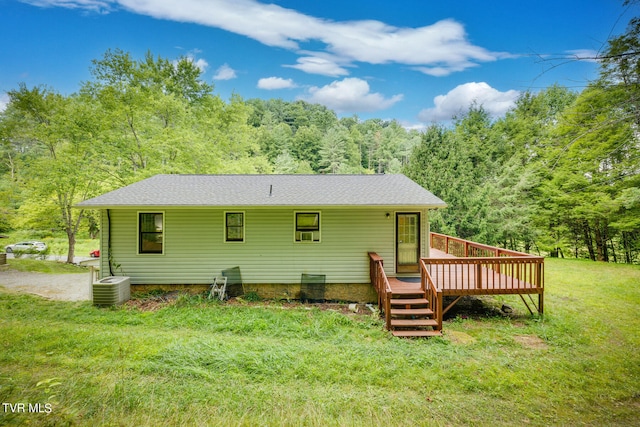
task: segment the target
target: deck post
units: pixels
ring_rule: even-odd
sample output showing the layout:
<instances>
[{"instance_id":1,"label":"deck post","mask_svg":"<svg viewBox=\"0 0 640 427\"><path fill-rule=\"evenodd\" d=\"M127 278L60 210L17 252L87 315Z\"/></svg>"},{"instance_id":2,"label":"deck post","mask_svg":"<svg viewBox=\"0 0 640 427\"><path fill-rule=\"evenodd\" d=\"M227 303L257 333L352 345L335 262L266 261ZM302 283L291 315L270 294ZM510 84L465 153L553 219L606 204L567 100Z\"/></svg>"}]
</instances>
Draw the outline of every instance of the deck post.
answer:
<instances>
[{"instance_id":1,"label":"deck post","mask_svg":"<svg viewBox=\"0 0 640 427\"><path fill-rule=\"evenodd\" d=\"M443 299L442 292L437 292L436 301L436 314L437 318L436 318L438 326L437 326L436 330L441 331L442 331L443 314L442 304L443 306Z\"/></svg>"},{"instance_id":2,"label":"deck post","mask_svg":"<svg viewBox=\"0 0 640 427\"><path fill-rule=\"evenodd\" d=\"M478 289L482 289L483 284L482 283L482 264L476 264L476 288Z\"/></svg>"},{"instance_id":3,"label":"deck post","mask_svg":"<svg viewBox=\"0 0 640 427\"><path fill-rule=\"evenodd\" d=\"M388 292L385 292L385 324L386 330L392 330L391 323L391 313L390 315L391 299L392 295Z\"/></svg>"}]
</instances>

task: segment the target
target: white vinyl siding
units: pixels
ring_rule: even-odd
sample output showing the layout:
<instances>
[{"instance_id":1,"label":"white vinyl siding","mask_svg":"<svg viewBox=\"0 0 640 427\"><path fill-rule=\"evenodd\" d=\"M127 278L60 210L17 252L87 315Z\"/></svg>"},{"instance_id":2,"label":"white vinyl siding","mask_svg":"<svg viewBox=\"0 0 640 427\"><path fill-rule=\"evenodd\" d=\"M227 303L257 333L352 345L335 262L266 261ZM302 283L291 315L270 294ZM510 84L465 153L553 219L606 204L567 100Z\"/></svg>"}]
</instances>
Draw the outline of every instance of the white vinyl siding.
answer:
<instances>
[{"instance_id":1,"label":"white vinyl siding","mask_svg":"<svg viewBox=\"0 0 640 427\"><path fill-rule=\"evenodd\" d=\"M120 269L113 273L130 276L133 284L208 284L225 269L240 265L243 282L248 284L285 283L300 283L301 273L326 275L326 283L370 283L368 252L377 252L385 261L385 268L388 274L395 275L395 224L393 211L381 208L324 208L303 209L288 208L224 209L180 209L163 208L164 218L164 256L156 257L137 254L137 210L120 209L110 210L111 230L109 234L106 210L102 216L102 277L109 275L108 238L111 234L112 266L119 265ZM291 237L295 219L294 212L321 212L322 240L315 244L297 244ZM239 245L225 244L225 212L244 212L244 243ZM426 237L423 224L423 242ZM386 216L391 211L391 219Z\"/></svg>"}]
</instances>

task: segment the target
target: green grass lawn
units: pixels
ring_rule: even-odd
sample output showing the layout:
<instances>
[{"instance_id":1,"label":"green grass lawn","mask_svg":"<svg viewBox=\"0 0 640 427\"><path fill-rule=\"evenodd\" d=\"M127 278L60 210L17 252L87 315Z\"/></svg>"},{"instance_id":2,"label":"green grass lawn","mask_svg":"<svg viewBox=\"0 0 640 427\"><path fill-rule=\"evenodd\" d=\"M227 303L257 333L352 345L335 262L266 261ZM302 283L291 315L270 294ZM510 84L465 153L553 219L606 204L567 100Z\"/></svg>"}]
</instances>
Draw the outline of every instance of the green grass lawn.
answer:
<instances>
[{"instance_id":1,"label":"green grass lawn","mask_svg":"<svg viewBox=\"0 0 640 427\"><path fill-rule=\"evenodd\" d=\"M68 264L63 262L48 261L44 261L36 259L26 258L20 258L18 259L8 259L7 264L5 268L25 272L37 272L51 274L67 274L88 272L88 268L72 264Z\"/></svg>"},{"instance_id":2,"label":"green grass lawn","mask_svg":"<svg viewBox=\"0 0 640 427\"><path fill-rule=\"evenodd\" d=\"M0 402L7 403L41 404L42 413L12 413L9 407L0 408L0 425L248 425L322 426L341 425L538 425L638 425L640 410L640 267L565 260L546 260L545 318L530 317L518 297L488 298L485 304L514 306L515 313L508 317L460 316L444 323L445 337L426 340L393 339L378 318L274 303L231 305L186 296L153 312L129 308L96 308L87 303L50 302L24 295L0 294Z\"/></svg>"}]
</instances>

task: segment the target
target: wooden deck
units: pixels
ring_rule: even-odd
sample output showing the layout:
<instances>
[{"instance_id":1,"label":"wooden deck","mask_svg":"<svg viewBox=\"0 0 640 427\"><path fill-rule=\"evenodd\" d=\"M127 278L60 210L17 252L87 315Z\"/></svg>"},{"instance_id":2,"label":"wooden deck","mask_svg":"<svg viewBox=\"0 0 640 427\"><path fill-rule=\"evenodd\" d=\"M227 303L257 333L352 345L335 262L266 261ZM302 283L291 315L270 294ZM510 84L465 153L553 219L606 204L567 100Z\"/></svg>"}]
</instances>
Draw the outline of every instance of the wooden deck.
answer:
<instances>
[{"instance_id":1,"label":"wooden deck","mask_svg":"<svg viewBox=\"0 0 640 427\"><path fill-rule=\"evenodd\" d=\"M382 259L375 254L370 254L371 260L372 282L378 291L379 306L385 314L388 329L394 330L393 307L395 301L406 300L405 296L428 300L427 306L431 312L428 317L434 319L436 323L434 330L440 331L442 326L442 316L465 295L475 295L519 294L530 312L543 313L544 277L544 258L488 246L431 232L431 241L430 257L420 259L420 277L387 277L382 266ZM442 300L444 296L457 298L446 307L442 308ZM411 336L410 332L401 327L399 336ZM396 319L395 325L404 325L404 323ZM407 309L416 309L407 303ZM537 303L532 296L537 295ZM528 294L528 301L523 297Z\"/></svg>"}]
</instances>

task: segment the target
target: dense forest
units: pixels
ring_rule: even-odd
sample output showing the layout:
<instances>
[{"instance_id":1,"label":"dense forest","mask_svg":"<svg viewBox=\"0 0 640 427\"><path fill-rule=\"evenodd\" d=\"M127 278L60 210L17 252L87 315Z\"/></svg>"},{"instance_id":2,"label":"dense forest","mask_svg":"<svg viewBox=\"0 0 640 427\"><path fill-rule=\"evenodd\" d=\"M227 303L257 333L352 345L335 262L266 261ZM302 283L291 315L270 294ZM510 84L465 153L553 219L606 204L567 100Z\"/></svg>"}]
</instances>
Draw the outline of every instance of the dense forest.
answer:
<instances>
[{"instance_id":1,"label":"dense forest","mask_svg":"<svg viewBox=\"0 0 640 427\"><path fill-rule=\"evenodd\" d=\"M433 125L422 131L408 130L395 121L338 116L326 107L301 101L219 98L212 87L201 80L200 71L188 58L173 61L150 54L139 60L120 50L110 50L91 64L92 80L82 83L79 92L64 96L52 88L20 86L8 93L10 101L0 116L0 232L18 229L64 230L69 240L69 260L73 259L75 237L81 232L96 233L96 213L73 208L77 202L159 173L217 174L222 173L404 173L447 202L449 208L432 213L432 230L490 244L552 256L581 257L599 261L640 263L640 18L633 18L624 34L610 40L600 58L600 77L578 93L557 85L536 93L525 92L506 116L493 120L481 105L470 105L466 113L447 126Z\"/></svg>"}]
</instances>

